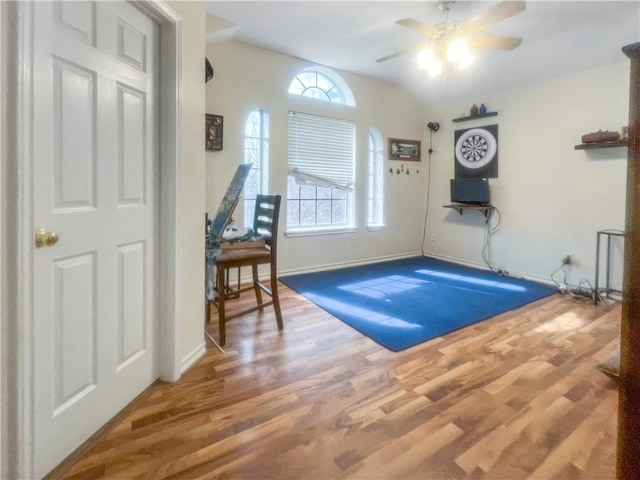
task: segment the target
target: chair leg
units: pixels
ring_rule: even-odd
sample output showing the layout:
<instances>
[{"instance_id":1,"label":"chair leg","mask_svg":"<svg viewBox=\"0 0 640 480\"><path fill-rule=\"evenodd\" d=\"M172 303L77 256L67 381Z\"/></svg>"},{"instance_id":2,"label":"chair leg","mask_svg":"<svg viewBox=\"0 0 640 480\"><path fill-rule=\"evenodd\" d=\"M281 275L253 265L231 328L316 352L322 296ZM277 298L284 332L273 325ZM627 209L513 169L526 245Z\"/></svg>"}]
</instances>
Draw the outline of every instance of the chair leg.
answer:
<instances>
[{"instance_id":1,"label":"chair leg","mask_svg":"<svg viewBox=\"0 0 640 480\"><path fill-rule=\"evenodd\" d=\"M227 286L225 280L225 268L219 268L218 271L217 281L218 291L218 309L219 337L220 345L224 347L226 340L226 331L225 326L226 321L225 316L225 298L227 294L226 289Z\"/></svg>"},{"instance_id":2,"label":"chair leg","mask_svg":"<svg viewBox=\"0 0 640 480\"><path fill-rule=\"evenodd\" d=\"M278 288L278 283L277 279L276 270L272 264L270 273L271 279L271 288L273 305L279 330L283 330L283 323L280 305L279 299Z\"/></svg>"},{"instance_id":3,"label":"chair leg","mask_svg":"<svg viewBox=\"0 0 640 480\"><path fill-rule=\"evenodd\" d=\"M263 303L261 291L259 284L258 269L258 265L254 263L253 265L252 263L253 284L256 296L257 304L260 306L259 311L263 311L264 309L262 306Z\"/></svg>"}]
</instances>

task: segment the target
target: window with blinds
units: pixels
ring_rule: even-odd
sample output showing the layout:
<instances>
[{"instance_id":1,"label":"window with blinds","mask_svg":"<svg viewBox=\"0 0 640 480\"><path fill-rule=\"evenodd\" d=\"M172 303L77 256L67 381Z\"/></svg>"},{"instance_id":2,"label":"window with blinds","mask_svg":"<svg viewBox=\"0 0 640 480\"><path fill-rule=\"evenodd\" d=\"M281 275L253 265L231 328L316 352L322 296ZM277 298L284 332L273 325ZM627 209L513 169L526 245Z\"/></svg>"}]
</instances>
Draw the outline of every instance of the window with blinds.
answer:
<instances>
[{"instance_id":1,"label":"window with blinds","mask_svg":"<svg viewBox=\"0 0 640 480\"><path fill-rule=\"evenodd\" d=\"M296 229L310 229L320 227L353 226L353 204L352 197L355 161L355 124L350 121L290 111L288 118L288 165L289 169L287 215L287 226Z\"/></svg>"}]
</instances>

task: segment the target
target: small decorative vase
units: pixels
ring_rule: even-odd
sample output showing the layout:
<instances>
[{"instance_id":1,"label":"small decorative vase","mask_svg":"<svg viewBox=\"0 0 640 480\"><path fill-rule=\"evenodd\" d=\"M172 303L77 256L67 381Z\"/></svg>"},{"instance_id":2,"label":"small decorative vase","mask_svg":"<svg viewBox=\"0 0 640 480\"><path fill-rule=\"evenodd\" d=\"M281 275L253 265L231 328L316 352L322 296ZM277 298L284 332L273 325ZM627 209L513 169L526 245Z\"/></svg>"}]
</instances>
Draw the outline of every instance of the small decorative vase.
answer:
<instances>
[{"instance_id":1,"label":"small decorative vase","mask_svg":"<svg viewBox=\"0 0 640 480\"><path fill-rule=\"evenodd\" d=\"M478 111L479 113L478 107L474 104L473 104L470 110L470 116L475 117L473 116L478 116Z\"/></svg>"},{"instance_id":2,"label":"small decorative vase","mask_svg":"<svg viewBox=\"0 0 640 480\"><path fill-rule=\"evenodd\" d=\"M487 113L487 109L483 102L479 108L479 115L482 116L486 114Z\"/></svg>"}]
</instances>

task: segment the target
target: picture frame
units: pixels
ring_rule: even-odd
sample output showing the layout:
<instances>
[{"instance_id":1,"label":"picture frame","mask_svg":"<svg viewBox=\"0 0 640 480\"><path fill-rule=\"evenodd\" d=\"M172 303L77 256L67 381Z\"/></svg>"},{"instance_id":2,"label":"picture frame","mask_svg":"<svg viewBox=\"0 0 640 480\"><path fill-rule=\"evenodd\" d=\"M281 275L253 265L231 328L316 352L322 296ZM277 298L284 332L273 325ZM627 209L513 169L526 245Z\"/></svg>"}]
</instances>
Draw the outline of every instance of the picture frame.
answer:
<instances>
[{"instance_id":1,"label":"picture frame","mask_svg":"<svg viewBox=\"0 0 640 480\"><path fill-rule=\"evenodd\" d=\"M208 151L221 151L223 148L223 115L205 114L205 149Z\"/></svg>"},{"instance_id":2,"label":"picture frame","mask_svg":"<svg viewBox=\"0 0 640 480\"><path fill-rule=\"evenodd\" d=\"M389 160L414 161L421 161L421 141L395 138L388 138L388 156Z\"/></svg>"}]
</instances>

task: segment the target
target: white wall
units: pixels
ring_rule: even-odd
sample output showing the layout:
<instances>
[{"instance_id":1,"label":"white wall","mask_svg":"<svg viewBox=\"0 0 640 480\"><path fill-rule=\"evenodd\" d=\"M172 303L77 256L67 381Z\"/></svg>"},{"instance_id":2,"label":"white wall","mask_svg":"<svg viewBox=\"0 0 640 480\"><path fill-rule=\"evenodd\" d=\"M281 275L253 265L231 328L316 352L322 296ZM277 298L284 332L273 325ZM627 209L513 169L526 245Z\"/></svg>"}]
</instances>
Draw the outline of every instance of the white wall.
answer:
<instances>
[{"instance_id":1,"label":"white wall","mask_svg":"<svg viewBox=\"0 0 640 480\"><path fill-rule=\"evenodd\" d=\"M305 61L235 42L222 42L207 45L207 55L215 70L215 77L206 84L207 113L224 116L224 146L221 152L206 152L207 211L213 216L239 163L243 162L243 142L244 124L250 112L258 108L267 108L270 116L270 150L269 193L283 195L281 231L286 229L287 129L287 110L305 111L354 120L357 126L356 164L356 233L288 238L281 235L279 246L279 273L323 266L363 261L419 252L424 211L423 190L426 162L405 162L403 167L410 169L411 175L390 175L389 166L399 167L401 162L385 160L385 230L369 232L366 227L366 166L368 151L368 126L378 127L386 142L387 136L420 140L425 135L422 108L402 90L390 84L346 72L337 72L349 83L358 107L336 107L314 100L289 96L286 90L297 72L311 65ZM242 224L242 203L233 215L238 224ZM351 236L355 236L355 246L352 246Z\"/></svg>"},{"instance_id":2,"label":"white wall","mask_svg":"<svg viewBox=\"0 0 640 480\"><path fill-rule=\"evenodd\" d=\"M442 129L433 135L434 149L432 168L431 205L427 227L426 252L464 262L483 264L480 255L483 243L483 217L475 211L463 214L440 207L450 201L449 180L454 177L454 130L498 123L499 127L499 177L490 180L492 200L502 214L502 226L492 239L492 263L495 267L504 266L508 271L548 280L565 253L571 253L573 263L569 268L569 283L576 285L584 277L593 283L595 276L596 231L604 229L624 229L626 166L627 149L575 150L583 134L599 130L617 130L628 122L629 66L623 63L497 94L458 100L427 114L427 120L440 122ZM470 105L485 102L489 111L498 111L497 117L454 124L451 119L468 114ZM622 250L617 242L614 254L614 283L620 285Z\"/></svg>"},{"instance_id":3,"label":"white wall","mask_svg":"<svg viewBox=\"0 0 640 480\"><path fill-rule=\"evenodd\" d=\"M182 57L183 83L182 116L182 156L178 174L178 210L177 217L179 262L178 267L176 306L178 322L177 335L179 343L178 350L183 366L188 365L203 350L204 342L203 332L204 326L204 255L205 177L203 140L204 136L204 68L205 46L205 2L191 2L173 1L168 4L182 17L183 39Z\"/></svg>"},{"instance_id":4,"label":"white wall","mask_svg":"<svg viewBox=\"0 0 640 480\"><path fill-rule=\"evenodd\" d=\"M390 175L388 170L400 163L385 160L385 231L366 230L365 191L361 188L356 197L356 247L351 246L351 234L289 238L281 237L279 272L302 270L420 252L428 175L426 121L438 121L442 128L433 135L432 178L425 253L483 266L481 255L484 233L484 218L476 212L459 213L441 207L449 202L449 179L454 177L453 131L495 123L499 124L499 177L491 180L492 200L502 215L501 229L492 237L491 264L513 273L548 281L565 253L571 254L573 264L567 268L569 284L577 285L583 278L594 283L596 230L624 228L626 149L574 150L583 134L598 130L617 130L628 123L628 62L489 95L459 99L418 112L421 107L405 92L392 85L346 72L339 72L351 86L358 106L356 110L342 108L343 116L357 121L357 181L364 186L366 159L366 128L372 124L379 128L384 137L423 139L423 161L418 164L404 163L413 175ZM243 125L249 113L256 108L267 108L270 114L271 137L270 156L270 192L286 195L286 115L288 109L327 113L310 100L291 98L286 92L290 79L310 63L240 43L222 42L207 45L207 54L215 69L215 78L206 84L207 112L224 116L224 151L206 153L206 211L214 213L238 164L242 161ZM471 104L483 102L499 116L455 124L450 120L468 114ZM622 242L616 241L613 250L613 287L621 287ZM241 224L242 205L238 206L234 219Z\"/></svg>"}]
</instances>

